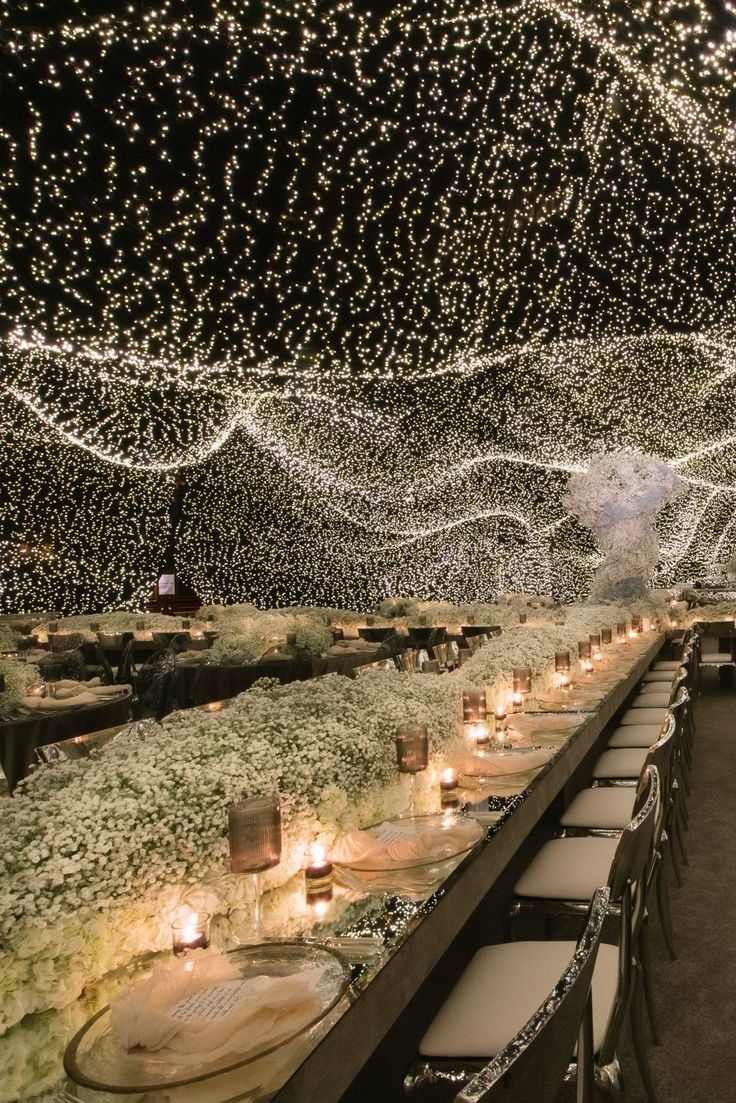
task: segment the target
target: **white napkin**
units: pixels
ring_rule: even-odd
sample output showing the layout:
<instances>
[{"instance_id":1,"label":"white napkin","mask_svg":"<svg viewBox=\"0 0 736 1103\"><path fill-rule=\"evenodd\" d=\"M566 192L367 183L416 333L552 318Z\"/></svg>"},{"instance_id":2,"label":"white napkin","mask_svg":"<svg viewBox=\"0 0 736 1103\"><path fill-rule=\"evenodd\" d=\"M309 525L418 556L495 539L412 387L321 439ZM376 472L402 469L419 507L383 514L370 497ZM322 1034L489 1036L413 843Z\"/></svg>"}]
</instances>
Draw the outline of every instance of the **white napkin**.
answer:
<instances>
[{"instance_id":1,"label":"white napkin","mask_svg":"<svg viewBox=\"0 0 736 1103\"><path fill-rule=\"evenodd\" d=\"M187 663L192 662L205 662L210 656L210 651L207 649L193 649L180 652L175 656L175 661Z\"/></svg>"},{"instance_id":2,"label":"white napkin","mask_svg":"<svg viewBox=\"0 0 736 1103\"><path fill-rule=\"evenodd\" d=\"M476 823L459 819L446 828L438 826L397 836L389 841L384 841L365 831L353 831L342 837L333 848L331 855L332 860L344 865L377 870L394 868L398 869L422 860L429 862L441 860L475 844L484 834Z\"/></svg>"},{"instance_id":3,"label":"white napkin","mask_svg":"<svg viewBox=\"0 0 736 1103\"><path fill-rule=\"evenodd\" d=\"M316 967L282 977L257 976L243 982L237 968L225 955L215 950L195 950L185 959L172 959L155 967L151 978L111 999L111 1031L115 1039L128 1051L134 1048L176 1054L178 1063L201 1063L202 1053L211 1061L232 1054L245 1055L260 1047L295 1033L319 1014L323 1002L315 991L324 970ZM199 1009L183 1005L198 993L205 994L209 1005L219 1000L225 1014L208 1013L200 1003Z\"/></svg>"},{"instance_id":4,"label":"white napkin","mask_svg":"<svg viewBox=\"0 0 736 1103\"><path fill-rule=\"evenodd\" d=\"M515 774L537 769L549 761L556 752L548 747L521 753L511 751L500 754L475 755L469 754L464 756L457 762L457 767L461 773L472 776L488 777Z\"/></svg>"},{"instance_id":5,"label":"white napkin","mask_svg":"<svg viewBox=\"0 0 736 1103\"><path fill-rule=\"evenodd\" d=\"M92 692L84 690L66 698L56 697L47 697L27 696L20 699L20 707L33 711L61 711L86 705L99 703L99 697Z\"/></svg>"}]
</instances>

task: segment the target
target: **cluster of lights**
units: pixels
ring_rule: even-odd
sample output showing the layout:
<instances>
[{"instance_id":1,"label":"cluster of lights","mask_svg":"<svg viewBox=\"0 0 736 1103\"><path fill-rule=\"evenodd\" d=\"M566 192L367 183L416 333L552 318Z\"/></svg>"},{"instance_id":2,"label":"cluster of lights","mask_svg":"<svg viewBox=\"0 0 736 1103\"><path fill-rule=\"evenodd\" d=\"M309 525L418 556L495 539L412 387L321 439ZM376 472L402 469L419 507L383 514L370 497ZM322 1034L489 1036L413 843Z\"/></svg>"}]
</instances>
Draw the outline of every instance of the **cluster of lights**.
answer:
<instances>
[{"instance_id":1,"label":"cluster of lights","mask_svg":"<svg viewBox=\"0 0 736 1103\"><path fill-rule=\"evenodd\" d=\"M177 535L178 566L203 599L368 605L389 593L413 591L463 602L514 587L581 597L598 560L595 545L559 505L566 480L593 452L632 444L676 465L689 490L661 519L662 583L706 572L736 548L731 420L736 344L732 299L736 165L733 64L736 6L654 0L635 5L569 0L394 0L390 3L208 0L200 4L119 5L103 16L71 4L69 21L45 21L47 4L16 4L2 31L5 66L0 128L9 166L0 184L2 317L0 435L5 439L0 566L4 607L78 609L138 603L151 587L168 541L173 474L184 471L188 487Z\"/></svg>"}]
</instances>

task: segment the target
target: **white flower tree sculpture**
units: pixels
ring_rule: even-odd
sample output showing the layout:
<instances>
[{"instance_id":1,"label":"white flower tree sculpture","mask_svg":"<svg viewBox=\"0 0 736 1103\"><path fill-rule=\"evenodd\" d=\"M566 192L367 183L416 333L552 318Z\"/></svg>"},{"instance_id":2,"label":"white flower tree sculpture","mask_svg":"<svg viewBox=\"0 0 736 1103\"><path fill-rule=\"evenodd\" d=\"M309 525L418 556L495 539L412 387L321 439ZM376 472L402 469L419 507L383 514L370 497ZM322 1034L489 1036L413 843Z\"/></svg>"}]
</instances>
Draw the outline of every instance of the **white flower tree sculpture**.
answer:
<instances>
[{"instance_id":1,"label":"white flower tree sculpture","mask_svg":"<svg viewBox=\"0 0 736 1103\"><path fill-rule=\"evenodd\" d=\"M608 600L632 598L642 594L657 565L659 554L658 538L655 526L656 516L663 506L677 497L684 487L683 481L663 460L636 450L625 450L591 456L587 470L570 478L563 504L580 522L592 530L605 557L594 578L591 599Z\"/></svg>"}]
</instances>

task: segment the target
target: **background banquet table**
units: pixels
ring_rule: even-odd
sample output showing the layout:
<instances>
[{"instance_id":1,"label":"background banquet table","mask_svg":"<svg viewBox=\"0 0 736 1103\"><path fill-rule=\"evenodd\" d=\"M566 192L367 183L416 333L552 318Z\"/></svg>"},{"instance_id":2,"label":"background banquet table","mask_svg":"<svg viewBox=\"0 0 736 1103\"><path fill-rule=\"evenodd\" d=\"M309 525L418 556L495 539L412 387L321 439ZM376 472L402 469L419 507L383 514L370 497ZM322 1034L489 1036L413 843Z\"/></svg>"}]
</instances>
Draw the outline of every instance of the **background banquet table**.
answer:
<instances>
[{"instance_id":1,"label":"background banquet table","mask_svg":"<svg viewBox=\"0 0 736 1103\"><path fill-rule=\"evenodd\" d=\"M121 696L110 700L103 699L97 702L50 715L36 714L0 723L0 763L11 793L20 780L28 775L31 767L36 761L35 749L102 729L126 723L130 716L131 692L128 688L121 687Z\"/></svg>"},{"instance_id":2,"label":"background banquet table","mask_svg":"<svg viewBox=\"0 0 736 1103\"><path fill-rule=\"evenodd\" d=\"M311 659L296 658L227 666L208 663L177 663L174 676L174 697L180 707L189 707L234 697L250 688L254 683L263 678L273 679L283 684L304 680L330 673L337 673L348 676L360 667L376 661L384 655L383 649L352 651Z\"/></svg>"}]
</instances>

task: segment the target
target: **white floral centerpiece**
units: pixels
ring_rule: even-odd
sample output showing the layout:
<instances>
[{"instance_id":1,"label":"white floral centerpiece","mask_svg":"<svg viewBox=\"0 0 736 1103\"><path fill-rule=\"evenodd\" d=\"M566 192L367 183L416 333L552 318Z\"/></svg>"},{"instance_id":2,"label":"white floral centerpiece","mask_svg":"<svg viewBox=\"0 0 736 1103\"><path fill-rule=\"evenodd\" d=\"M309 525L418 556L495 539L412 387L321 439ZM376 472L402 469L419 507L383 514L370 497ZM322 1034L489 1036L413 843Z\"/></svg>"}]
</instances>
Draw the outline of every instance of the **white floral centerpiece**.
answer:
<instances>
[{"instance_id":1,"label":"white floral centerpiece","mask_svg":"<svg viewBox=\"0 0 736 1103\"><path fill-rule=\"evenodd\" d=\"M587 471L571 476L563 502L568 511L593 532L604 554L604 559L596 574L591 595L598 600L642 597L658 561L659 545L654 521L661 508L680 494L685 485L677 473L662 460L633 449L591 456Z\"/></svg>"},{"instance_id":2,"label":"white floral centerpiece","mask_svg":"<svg viewBox=\"0 0 736 1103\"><path fill-rule=\"evenodd\" d=\"M0 659L0 673L3 679L3 687L0 693L0 720L8 718L18 706L21 698L27 695L29 687L40 680L39 669L33 665L28 665L13 658Z\"/></svg>"}]
</instances>

